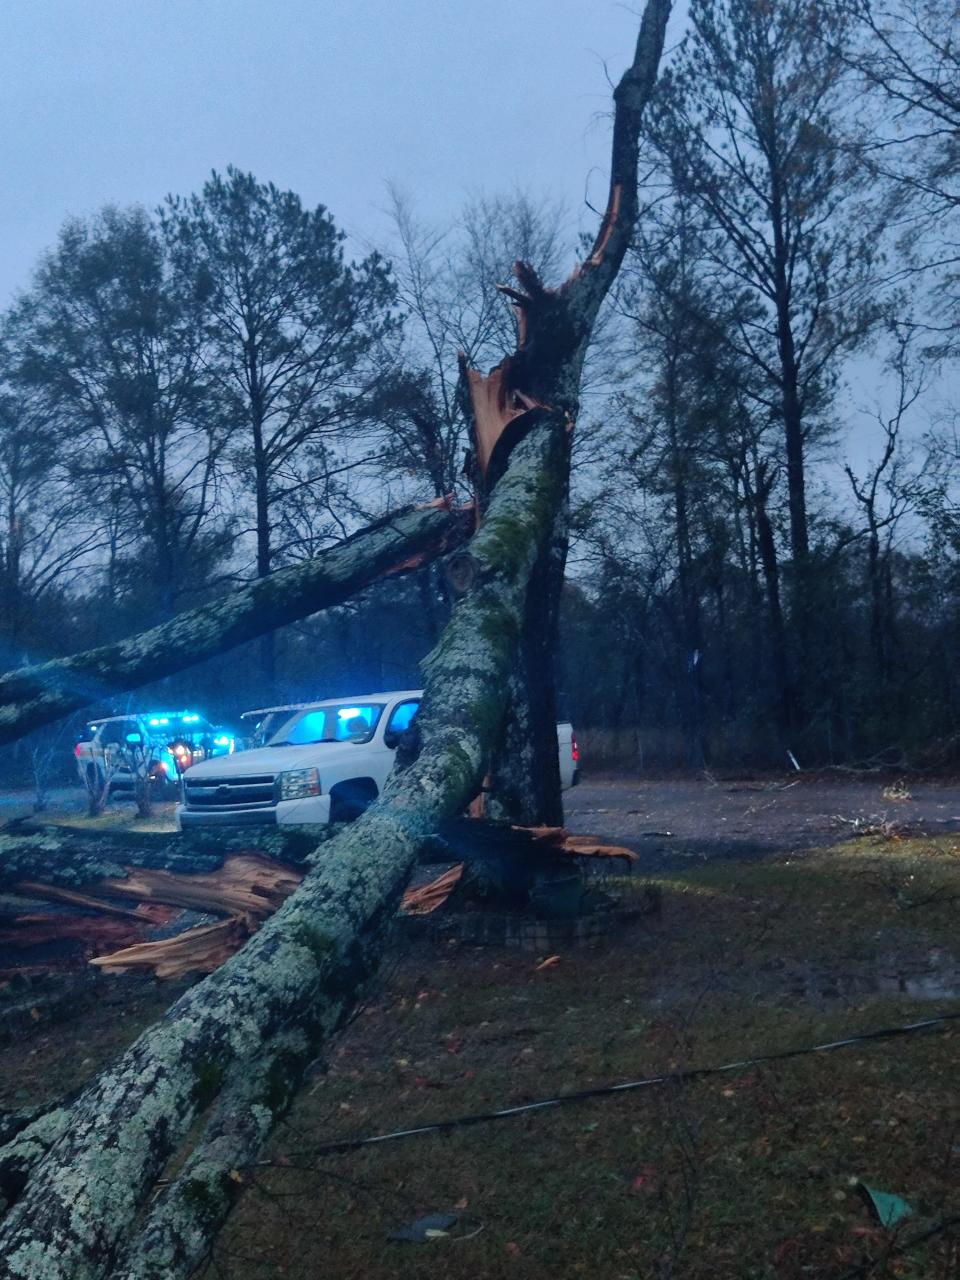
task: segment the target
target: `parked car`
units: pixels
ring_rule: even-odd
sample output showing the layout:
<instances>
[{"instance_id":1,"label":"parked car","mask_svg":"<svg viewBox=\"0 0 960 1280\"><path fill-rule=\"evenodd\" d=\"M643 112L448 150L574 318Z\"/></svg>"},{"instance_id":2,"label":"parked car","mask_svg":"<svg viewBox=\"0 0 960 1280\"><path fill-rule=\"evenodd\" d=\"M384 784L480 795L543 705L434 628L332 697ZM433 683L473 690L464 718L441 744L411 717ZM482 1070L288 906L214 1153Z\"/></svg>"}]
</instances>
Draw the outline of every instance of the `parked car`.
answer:
<instances>
[{"instance_id":1,"label":"parked car","mask_svg":"<svg viewBox=\"0 0 960 1280\"><path fill-rule=\"evenodd\" d=\"M351 699L335 699L289 708L271 708L255 714L288 712L265 746L196 764L182 776L182 799L176 811L181 830L200 826L325 824L355 819L377 797L390 772L401 735L410 727L420 707L421 689L361 695ZM579 754L572 726L566 723L557 726L562 786L567 788L577 783Z\"/></svg>"},{"instance_id":2,"label":"parked car","mask_svg":"<svg viewBox=\"0 0 960 1280\"><path fill-rule=\"evenodd\" d=\"M133 791L138 770L144 770L156 798L175 798L179 793L179 777L186 769L198 761L231 754L235 746L235 736L227 729L215 726L197 712L149 712L101 718L87 723L84 734L74 748L79 777L91 792L102 792L109 781L111 791Z\"/></svg>"}]
</instances>

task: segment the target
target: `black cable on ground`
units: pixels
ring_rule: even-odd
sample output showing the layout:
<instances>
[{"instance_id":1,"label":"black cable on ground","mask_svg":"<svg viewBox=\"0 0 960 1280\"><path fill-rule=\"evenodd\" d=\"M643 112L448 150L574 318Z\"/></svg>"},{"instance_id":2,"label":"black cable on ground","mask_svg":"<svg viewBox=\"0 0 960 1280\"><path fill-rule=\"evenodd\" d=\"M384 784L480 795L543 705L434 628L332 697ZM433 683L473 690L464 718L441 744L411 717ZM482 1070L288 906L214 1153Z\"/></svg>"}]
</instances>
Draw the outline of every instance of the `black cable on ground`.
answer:
<instances>
[{"instance_id":1,"label":"black cable on ground","mask_svg":"<svg viewBox=\"0 0 960 1280\"><path fill-rule=\"evenodd\" d=\"M869 1275L890 1256L901 1256L934 1238L947 1233L956 1227L960 1227L960 1216L952 1216L941 1220L923 1231L911 1235L898 1244L894 1243L887 1254L879 1258L867 1261L840 1276L837 1280L868 1280Z\"/></svg>"},{"instance_id":2,"label":"black cable on ground","mask_svg":"<svg viewBox=\"0 0 960 1280\"><path fill-rule=\"evenodd\" d=\"M411 1128L330 1143L314 1148L310 1154L316 1157L340 1154L383 1143L434 1133L446 1133L456 1129L500 1120L534 1112L616 1095L658 1085L692 1081L768 1063L837 1050L871 1041L886 1040L932 1030L943 1030L947 1024L960 1020L960 1012L941 1015L915 1023L865 1032L827 1043L763 1054L716 1066L685 1069L612 1085L602 1086L560 1094L554 1097L489 1112L474 1113ZM274 1161L260 1162L269 1165Z\"/></svg>"}]
</instances>

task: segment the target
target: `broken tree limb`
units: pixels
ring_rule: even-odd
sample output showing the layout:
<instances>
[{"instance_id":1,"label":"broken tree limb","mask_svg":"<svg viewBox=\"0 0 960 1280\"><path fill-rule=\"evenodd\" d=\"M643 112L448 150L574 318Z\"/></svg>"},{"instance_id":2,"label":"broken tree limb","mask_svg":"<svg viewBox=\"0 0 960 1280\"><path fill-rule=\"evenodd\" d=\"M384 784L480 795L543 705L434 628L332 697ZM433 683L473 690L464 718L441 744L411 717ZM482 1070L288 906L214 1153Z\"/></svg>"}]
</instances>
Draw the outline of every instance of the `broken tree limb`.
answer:
<instances>
[{"instance_id":1,"label":"broken tree limb","mask_svg":"<svg viewBox=\"0 0 960 1280\"><path fill-rule=\"evenodd\" d=\"M101 881L125 877L130 869L140 867L182 875L209 874L217 871L228 857L253 853L286 865L301 866L322 840L330 838L330 828L281 828L250 831L225 829L221 831L169 834L87 832L49 825L38 828L19 823L0 829L0 892L12 890L23 881L81 891Z\"/></svg>"},{"instance_id":2,"label":"broken tree limb","mask_svg":"<svg viewBox=\"0 0 960 1280\"><path fill-rule=\"evenodd\" d=\"M302 880L302 872L254 854L238 854L227 857L222 866L213 872L185 875L147 868L128 868L124 878L102 880L97 886L102 892L143 903L152 902L229 915L248 915L255 919L263 920L279 907Z\"/></svg>"},{"instance_id":3,"label":"broken tree limb","mask_svg":"<svg viewBox=\"0 0 960 1280\"><path fill-rule=\"evenodd\" d=\"M643 13L633 59L614 90L614 119L608 199L604 215L590 254L563 286L562 292L576 297L578 309L591 326L601 305L618 273L632 236L638 213L638 147L643 114L655 88L671 7L671 0L648 0Z\"/></svg>"},{"instance_id":4,"label":"broken tree limb","mask_svg":"<svg viewBox=\"0 0 960 1280\"><path fill-rule=\"evenodd\" d=\"M414 764L390 780L380 800L352 826L323 846L301 886L232 959L188 992L124 1054L85 1088L70 1109L69 1125L32 1172L0 1229L0 1276L14 1280L90 1280L110 1274L149 1189L202 1111L214 1100L239 1097L245 1123L238 1120L220 1158L216 1138L199 1143L204 1163L189 1165L155 1204L115 1275L144 1280L187 1276L200 1261L240 1187L229 1175L242 1153L249 1163L264 1135L286 1109L309 1061L352 1006L358 990L374 969L409 870L440 818L459 811L474 794L506 711L507 679L515 655L530 574L553 523L565 486L562 422L545 413L515 451L470 548L481 568L471 591L456 604L448 629L424 665L425 692L419 719L422 751ZM245 1082L259 1082L253 1099Z\"/></svg>"},{"instance_id":5,"label":"broken tree limb","mask_svg":"<svg viewBox=\"0 0 960 1280\"><path fill-rule=\"evenodd\" d=\"M14 913L9 921L0 916L0 954L0 976L68 967L86 959L103 971L151 970L159 979L210 972L232 955L301 882L304 870L252 851L225 851L219 865L211 868L186 857L170 857L173 867L125 866L115 876L103 876L104 864L84 864L87 882L84 890L36 880L14 879L6 898ZM201 925L168 938L148 941L150 929L175 922L177 907L229 917L215 924ZM121 848L155 862L163 852L155 837L142 842L155 847L144 852L133 839L121 843ZM77 909L67 916L45 909L44 903ZM16 911L18 897L31 900ZM94 865L101 874L89 880ZM29 860L20 853L19 864Z\"/></svg>"},{"instance_id":6,"label":"broken tree limb","mask_svg":"<svg viewBox=\"0 0 960 1280\"><path fill-rule=\"evenodd\" d=\"M632 234L638 210L638 146L643 112L654 89L671 9L670 0L647 0L632 61L615 88L609 195L606 210L590 253L559 289L546 287L530 264L519 261L513 266L518 288L500 286L516 309L517 349L484 375L461 361L461 393L471 416L479 482L478 503L481 507L516 442L528 428L538 406L547 406L564 417L571 432L579 412L579 392L583 363L600 308L619 271ZM517 667L512 674L511 711L502 746L494 762L491 813L523 823L562 823L562 801L555 746L556 703L552 655L556 647L556 628L567 549L566 516L560 512L552 540L534 579Z\"/></svg>"},{"instance_id":7,"label":"broken tree limb","mask_svg":"<svg viewBox=\"0 0 960 1280\"><path fill-rule=\"evenodd\" d=\"M489 484L497 475L496 455L504 438L508 440L534 408L548 406L569 416L571 426L578 414L580 373L597 314L618 273L632 235L638 211L638 148L643 112L653 92L671 10L670 0L647 0L632 61L614 90L614 116L609 190L606 210L590 253L558 290L546 287L530 264L518 260L513 267L519 287L499 286L515 308L517 323L517 349L485 375L462 364L462 372L472 411L475 449L480 471Z\"/></svg>"},{"instance_id":8,"label":"broken tree limb","mask_svg":"<svg viewBox=\"0 0 960 1280\"><path fill-rule=\"evenodd\" d=\"M145 970L160 979L180 978L190 974L207 973L214 971L241 948L256 929L256 920L246 916L233 916L215 923L201 925L170 938L135 944L107 955L92 958L90 963L103 972L120 974Z\"/></svg>"},{"instance_id":9,"label":"broken tree limb","mask_svg":"<svg viewBox=\"0 0 960 1280\"><path fill-rule=\"evenodd\" d=\"M621 193L592 256L565 292L541 290L524 269L516 273L525 290L519 348L491 402L511 415L492 451L485 479L486 514L470 547L481 568L426 665L418 760L390 780L380 800L349 829L328 843L301 885L236 956L185 995L113 1065L98 1075L69 1108L67 1127L30 1172L25 1186L0 1228L0 1276L13 1280L181 1280L200 1263L241 1185L230 1175L254 1159L262 1139L285 1109L322 1040L344 1019L376 962L409 869L442 817L459 811L475 792L502 728L531 574L555 526L567 479L566 439L576 413L581 364L598 306L616 271L619 242L627 235ZM645 68L655 71L670 5L663 0L647 0L632 80L618 89L615 154L639 119ZM154 1204L131 1241L129 1231L161 1170L211 1101L217 1108L182 1171ZM41 699L29 728L48 709Z\"/></svg>"},{"instance_id":10,"label":"broken tree limb","mask_svg":"<svg viewBox=\"0 0 960 1280\"><path fill-rule=\"evenodd\" d=\"M305 563L286 568L243 587L229 597L184 613L171 621L117 643L0 675L0 745L83 707L189 667L258 636L343 602L379 578L425 565L469 536L473 514L432 505L393 513Z\"/></svg>"}]
</instances>

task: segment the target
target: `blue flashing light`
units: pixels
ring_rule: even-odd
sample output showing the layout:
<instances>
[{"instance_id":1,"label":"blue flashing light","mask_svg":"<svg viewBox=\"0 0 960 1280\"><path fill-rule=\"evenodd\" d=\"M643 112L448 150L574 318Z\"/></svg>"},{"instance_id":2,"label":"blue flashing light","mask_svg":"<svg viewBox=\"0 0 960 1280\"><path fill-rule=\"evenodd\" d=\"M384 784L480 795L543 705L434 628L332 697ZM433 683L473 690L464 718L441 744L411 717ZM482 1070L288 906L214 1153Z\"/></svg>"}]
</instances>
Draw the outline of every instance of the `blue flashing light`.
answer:
<instances>
[{"instance_id":1,"label":"blue flashing light","mask_svg":"<svg viewBox=\"0 0 960 1280\"><path fill-rule=\"evenodd\" d=\"M346 720L363 716L368 719L369 713L369 708L365 709L367 713L366 717L360 707L355 707L350 708L342 708L338 710L338 718L342 720Z\"/></svg>"},{"instance_id":2,"label":"blue flashing light","mask_svg":"<svg viewBox=\"0 0 960 1280\"><path fill-rule=\"evenodd\" d=\"M225 735L221 735L214 738L214 745L219 746L229 746L231 739Z\"/></svg>"},{"instance_id":3,"label":"blue flashing light","mask_svg":"<svg viewBox=\"0 0 960 1280\"><path fill-rule=\"evenodd\" d=\"M188 722L192 723L199 721L201 717L197 714L184 714L182 718L185 723Z\"/></svg>"},{"instance_id":4,"label":"blue flashing light","mask_svg":"<svg viewBox=\"0 0 960 1280\"><path fill-rule=\"evenodd\" d=\"M157 718L151 718L148 723L152 726L157 726L162 722Z\"/></svg>"}]
</instances>

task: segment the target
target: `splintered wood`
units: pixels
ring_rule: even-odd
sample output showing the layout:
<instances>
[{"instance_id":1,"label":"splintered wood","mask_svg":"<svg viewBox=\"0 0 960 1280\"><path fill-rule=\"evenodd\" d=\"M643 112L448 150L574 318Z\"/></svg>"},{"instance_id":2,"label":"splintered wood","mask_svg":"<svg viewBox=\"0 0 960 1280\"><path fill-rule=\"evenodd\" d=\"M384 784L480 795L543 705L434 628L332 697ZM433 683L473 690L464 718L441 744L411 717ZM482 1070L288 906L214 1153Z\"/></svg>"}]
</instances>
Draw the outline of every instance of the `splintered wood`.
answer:
<instances>
[{"instance_id":1,"label":"splintered wood","mask_svg":"<svg viewBox=\"0 0 960 1280\"><path fill-rule=\"evenodd\" d=\"M486 476L495 447L507 428L512 422L538 406L537 402L510 385L511 357L507 358L486 375L475 369L466 369L465 373L473 412L473 432L477 465L481 476Z\"/></svg>"},{"instance_id":2,"label":"splintered wood","mask_svg":"<svg viewBox=\"0 0 960 1280\"><path fill-rule=\"evenodd\" d=\"M528 837L530 848L578 857L622 858L629 862L639 861L638 855L632 850L623 846L605 844L592 837L572 834L560 827L534 827L510 826L509 831ZM461 862L454 865L432 881L407 891L402 898L401 909L405 915L424 915L433 913L446 903L462 878L465 864ZM472 816L482 819L482 812Z\"/></svg>"},{"instance_id":3,"label":"splintered wood","mask_svg":"<svg viewBox=\"0 0 960 1280\"><path fill-rule=\"evenodd\" d=\"M90 963L105 972L124 973L135 971L152 971L157 978L168 979L198 972L213 972L244 944L257 925L249 916L234 916L216 923L199 926L167 939L134 945L105 956L92 957Z\"/></svg>"},{"instance_id":4,"label":"splintered wood","mask_svg":"<svg viewBox=\"0 0 960 1280\"><path fill-rule=\"evenodd\" d=\"M565 828L541 826L542 827L516 827L511 829L527 832L537 844L555 851L575 856L592 857L623 858L631 862L639 861L639 854L624 846L612 845L601 842L594 837L570 834Z\"/></svg>"},{"instance_id":5,"label":"splintered wood","mask_svg":"<svg viewBox=\"0 0 960 1280\"><path fill-rule=\"evenodd\" d=\"M447 870L435 879L421 886L406 891L402 899L401 910L408 915L423 915L432 913L446 901L462 877L464 865L460 863Z\"/></svg>"},{"instance_id":6,"label":"splintered wood","mask_svg":"<svg viewBox=\"0 0 960 1280\"><path fill-rule=\"evenodd\" d=\"M80 890L28 880L19 881L0 909L0 980L88 963L107 973L148 972L163 980L212 971L230 957L284 901L303 879L298 869L255 853L230 855L216 871L182 874L160 869L130 867L125 877L104 878ZM570 833L559 827L510 827L532 849L569 856L638 859L634 851ZM407 891L400 907L408 915L428 915L443 906L462 878L464 863L458 863L429 883ZM177 923L185 909L224 918L177 930ZM158 929L170 930L172 936L149 938Z\"/></svg>"},{"instance_id":7,"label":"splintered wood","mask_svg":"<svg viewBox=\"0 0 960 1280\"><path fill-rule=\"evenodd\" d=\"M26 880L14 885L14 894L32 900L17 911L15 898L8 898L0 924L0 979L89 962L108 972L151 971L160 979L212 971L232 955L301 882L301 871L255 853L229 856L216 872L184 874L131 866L126 877L102 879L80 891ZM147 933L160 927L174 928L184 909L224 916L222 920L185 929L169 937L150 940ZM58 911L55 904L62 904L69 912Z\"/></svg>"}]
</instances>

